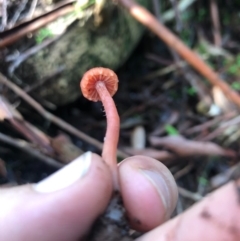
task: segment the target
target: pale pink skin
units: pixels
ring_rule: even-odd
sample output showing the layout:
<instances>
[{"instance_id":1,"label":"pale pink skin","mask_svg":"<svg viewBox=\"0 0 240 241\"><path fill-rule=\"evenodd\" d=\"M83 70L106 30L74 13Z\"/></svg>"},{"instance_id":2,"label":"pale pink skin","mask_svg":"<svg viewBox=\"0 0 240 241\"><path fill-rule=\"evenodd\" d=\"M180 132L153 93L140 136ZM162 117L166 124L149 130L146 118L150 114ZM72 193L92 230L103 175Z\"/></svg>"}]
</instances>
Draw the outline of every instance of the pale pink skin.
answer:
<instances>
[{"instance_id":1,"label":"pale pink skin","mask_svg":"<svg viewBox=\"0 0 240 241\"><path fill-rule=\"evenodd\" d=\"M118 171L117 166L116 153L118 142L119 137L120 121L118 113L114 102L103 81L98 81L95 86L98 93L100 97L106 113L107 125L106 135L105 135L103 148L102 155L103 160L108 164L112 172L114 189L119 191Z\"/></svg>"},{"instance_id":2,"label":"pale pink skin","mask_svg":"<svg viewBox=\"0 0 240 241\"><path fill-rule=\"evenodd\" d=\"M239 191L240 183L240 178L239 181L233 181L214 192L210 194L200 202L199 202L182 214L149 232L137 240L138 241L204 241L240 241L240 195Z\"/></svg>"},{"instance_id":3,"label":"pale pink skin","mask_svg":"<svg viewBox=\"0 0 240 241\"><path fill-rule=\"evenodd\" d=\"M119 165L119 174L123 199L132 227L140 231L150 231L136 241L240 241L240 203L239 198L240 180L231 182L214 192L182 214L165 223L167 217L172 213L177 197L176 185L169 171L159 161L143 156L134 156L126 159ZM0 187L0 240L9 241L50 241L54 240L63 241L71 241L82 240L81 237L85 237L97 217L104 212L112 195L113 188L112 183L112 175L109 169L100 156L92 154L90 169L85 175L69 186L57 191L49 193L44 193L37 191L35 183L11 188ZM170 194L166 196L161 192L160 183L156 185L147 178L143 171L153 171ZM66 176L66 170L59 170L64 180L72 175L72 169L67 169L71 171ZM163 196L168 197L167 203L173 203L166 208L161 198ZM141 221L136 223L136 219Z\"/></svg>"}]
</instances>

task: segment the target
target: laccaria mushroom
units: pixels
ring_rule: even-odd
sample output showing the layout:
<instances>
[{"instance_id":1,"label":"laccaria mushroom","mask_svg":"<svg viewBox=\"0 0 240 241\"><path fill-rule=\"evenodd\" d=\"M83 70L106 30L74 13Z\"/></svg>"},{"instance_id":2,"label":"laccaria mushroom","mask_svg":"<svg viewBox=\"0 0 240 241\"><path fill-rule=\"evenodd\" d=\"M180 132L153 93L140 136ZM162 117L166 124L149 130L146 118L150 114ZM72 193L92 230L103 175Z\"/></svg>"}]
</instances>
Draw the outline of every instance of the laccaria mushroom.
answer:
<instances>
[{"instance_id":1,"label":"laccaria mushroom","mask_svg":"<svg viewBox=\"0 0 240 241\"><path fill-rule=\"evenodd\" d=\"M107 68L98 67L88 70L84 75L80 83L81 90L84 97L92 101L101 101L104 107L106 113L107 123L107 127L106 134L104 140L102 155L103 160L108 164L112 172L113 178L113 182L115 190L119 190L117 164L116 154L118 141L119 137L119 132L120 122L118 113L114 102L112 97L116 92L118 88L118 78L116 74L111 70Z\"/></svg>"}]
</instances>

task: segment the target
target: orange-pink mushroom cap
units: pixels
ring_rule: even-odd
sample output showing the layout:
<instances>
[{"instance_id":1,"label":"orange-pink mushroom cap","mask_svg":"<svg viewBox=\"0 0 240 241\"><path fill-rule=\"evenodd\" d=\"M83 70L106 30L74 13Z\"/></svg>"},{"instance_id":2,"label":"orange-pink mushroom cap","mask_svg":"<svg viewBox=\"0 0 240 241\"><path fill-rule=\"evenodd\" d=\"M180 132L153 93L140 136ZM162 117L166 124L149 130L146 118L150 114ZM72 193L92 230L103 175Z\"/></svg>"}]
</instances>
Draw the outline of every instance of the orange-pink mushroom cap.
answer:
<instances>
[{"instance_id":1,"label":"orange-pink mushroom cap","mask_svg":"<svg viewBox=\"0 0 240 241\"><path fill-rule=\"evenodd\" d=\"M118 78L116 74L111 70L107 68L100 67L96 67L91 69L84 74L80 83L80 86L83 96L88 99L92 101L99 101L101 100L98 93L96 89L96 83L99 81L103 82L111 96L113 96L116 92L118 88Z\"/></svg>"}]
</instances>

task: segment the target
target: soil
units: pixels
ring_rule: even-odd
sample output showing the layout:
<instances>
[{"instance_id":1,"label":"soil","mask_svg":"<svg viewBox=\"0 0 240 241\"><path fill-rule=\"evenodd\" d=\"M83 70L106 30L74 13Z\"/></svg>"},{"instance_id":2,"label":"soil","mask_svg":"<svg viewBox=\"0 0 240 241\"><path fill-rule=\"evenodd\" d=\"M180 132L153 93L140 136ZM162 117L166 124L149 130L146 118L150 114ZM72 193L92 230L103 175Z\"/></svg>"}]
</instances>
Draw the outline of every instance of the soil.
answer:
<instances>
[{"instance_id":1,"label":"soil","mask_svg":"<svg viewBox=\"0 0 240 241\"><path fill-rule=\"evenodd\" d=\"M122 241L130 241L134 239L132 237L131 239L130 231L130 227L129 227L127 219L126 214L121 198L120 194L116 192L117 193L114 193L112 198L105 213L100 217L99 218L93 226L89 236L86 240L91 241L113 241L117 240Z\"/></svg>"}]
</instances>

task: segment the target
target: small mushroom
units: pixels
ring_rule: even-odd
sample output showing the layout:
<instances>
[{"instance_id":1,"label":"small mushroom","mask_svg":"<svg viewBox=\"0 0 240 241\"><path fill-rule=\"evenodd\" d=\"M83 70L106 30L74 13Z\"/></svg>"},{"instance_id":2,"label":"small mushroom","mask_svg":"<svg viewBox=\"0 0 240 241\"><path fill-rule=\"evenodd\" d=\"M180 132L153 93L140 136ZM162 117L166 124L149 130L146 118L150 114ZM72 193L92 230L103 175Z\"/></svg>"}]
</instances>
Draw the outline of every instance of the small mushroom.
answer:
<instances>
[{"instance_id":1,"label":"small mushroom","mask_svg":"<svg viewBox=\"0 0 240 241\"><path fill-rule=\"evenodd\" d=\"M111 70L107 68L98 67L88 70L84 75L80 83L81 90L84 97L92 101L101 101L104 107L106 113L107 123L107 127L102 153L102 157L104 161L108 164L112 172L114 186L115 190L119 190L118 172L116 155L119 136L120 121L118 113L114 102L112 97L116 92L118 88L118 78L116 74Z\"/></svg>"}]
</instances>

